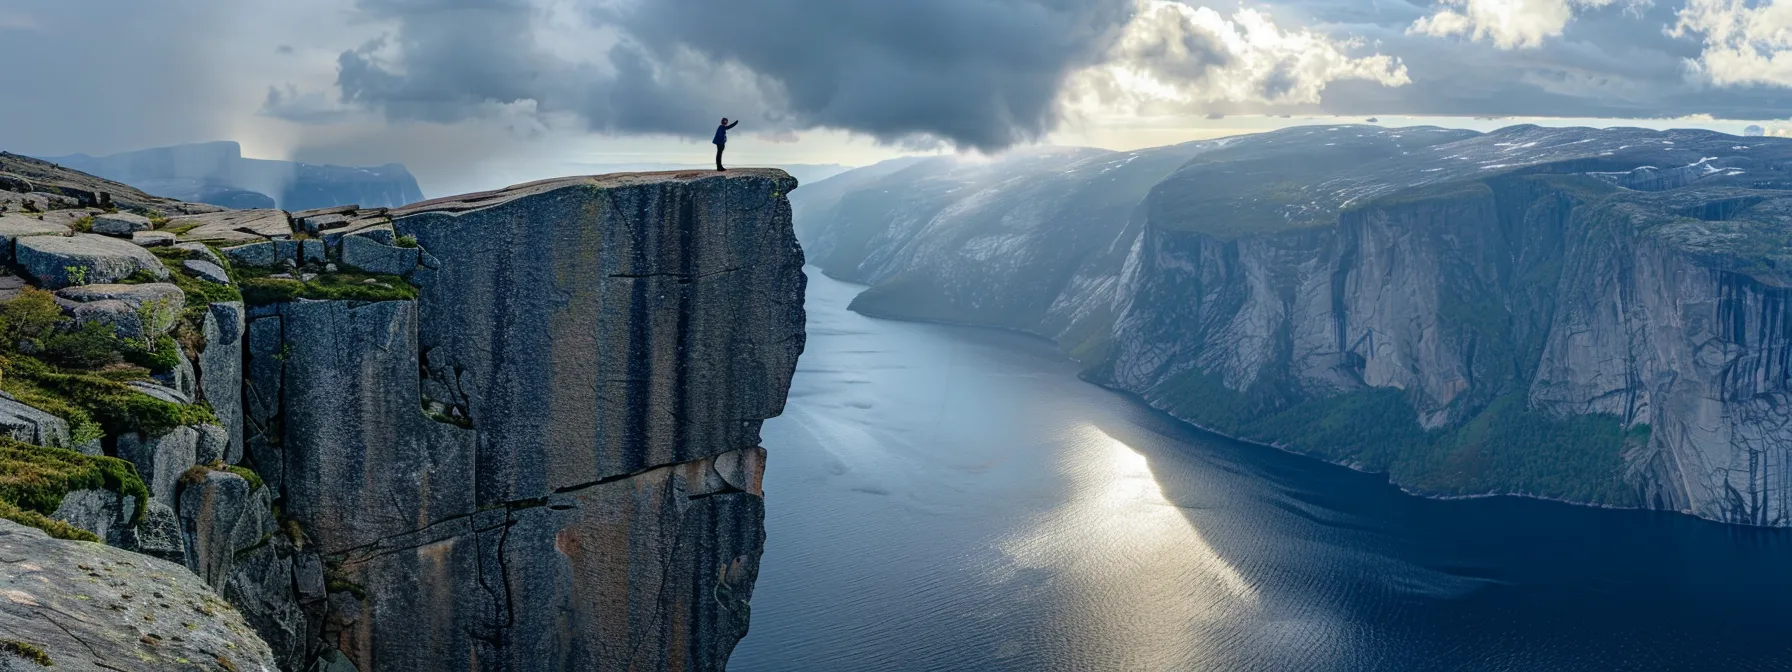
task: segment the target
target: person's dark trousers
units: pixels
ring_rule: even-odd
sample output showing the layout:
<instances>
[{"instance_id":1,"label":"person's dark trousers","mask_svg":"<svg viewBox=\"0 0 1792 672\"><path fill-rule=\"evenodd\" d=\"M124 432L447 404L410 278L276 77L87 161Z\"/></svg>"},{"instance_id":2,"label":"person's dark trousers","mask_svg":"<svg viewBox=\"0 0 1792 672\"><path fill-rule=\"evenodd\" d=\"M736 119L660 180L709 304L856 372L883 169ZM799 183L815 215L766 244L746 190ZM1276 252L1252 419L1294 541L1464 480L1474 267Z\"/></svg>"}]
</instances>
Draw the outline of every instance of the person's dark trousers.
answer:
<instances>
[{"instance_id":1,"label":"person's dark trousers","mask_svg":"<svg viewBox=\"0 0 1792 672\"><path fill-rule=\"evenodd\" d=\"M725 169L722 164L722 159L725 146L725 142L716 144L717 149L716 154L716 169L719 171L724 171Z\"/></svg>"}]
</instances>

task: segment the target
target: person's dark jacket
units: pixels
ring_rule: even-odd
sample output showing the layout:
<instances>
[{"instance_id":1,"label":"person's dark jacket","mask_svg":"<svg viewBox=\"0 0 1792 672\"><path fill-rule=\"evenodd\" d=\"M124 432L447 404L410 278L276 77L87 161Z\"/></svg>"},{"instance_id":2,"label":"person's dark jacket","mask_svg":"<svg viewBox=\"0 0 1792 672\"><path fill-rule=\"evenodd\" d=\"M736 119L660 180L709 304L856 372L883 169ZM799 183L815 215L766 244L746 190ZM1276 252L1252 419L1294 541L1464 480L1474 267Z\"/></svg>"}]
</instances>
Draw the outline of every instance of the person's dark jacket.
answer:
<instances>
[{"instance_id":1,"label":"person's dark jacket","mask_svg":"<svg viewBox=\"0 0 1792 672\"><path fill-rule=\"evenodd\" d=\"M738 125L741 121L737 120L732 123L725 125L719 125L714 137L712 143L718 145L724 145L727 141L727 131Z\"/></svg>"}]
</instances>

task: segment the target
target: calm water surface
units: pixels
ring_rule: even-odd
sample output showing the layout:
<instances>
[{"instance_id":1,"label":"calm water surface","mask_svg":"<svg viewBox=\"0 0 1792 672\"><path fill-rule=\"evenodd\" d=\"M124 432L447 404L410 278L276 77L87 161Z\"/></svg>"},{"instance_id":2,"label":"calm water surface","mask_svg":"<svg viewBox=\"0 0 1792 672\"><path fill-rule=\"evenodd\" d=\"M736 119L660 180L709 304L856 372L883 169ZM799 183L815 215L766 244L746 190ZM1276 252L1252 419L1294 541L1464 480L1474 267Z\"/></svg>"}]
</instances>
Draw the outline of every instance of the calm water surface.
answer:
<instances>
[{"instance_id":1,"label":"calm water surface","mask_svg":"<svg viewBox=\"0 0 1792 672\"><path fill-rule=\"evenodd\" d=\"M730 670L1792 670L1792 533L1721 526L1677 515L1603 510L1508 498L1442 502L1406 497L1377 477L1205 434L1075 377L1076 368L1043 342L998 332L873 320L844 310L857 288L810 271L809 339L784 416L766 424L768 539L753 604L751 631L735 651Z\"/></svg>"}]
</instances>

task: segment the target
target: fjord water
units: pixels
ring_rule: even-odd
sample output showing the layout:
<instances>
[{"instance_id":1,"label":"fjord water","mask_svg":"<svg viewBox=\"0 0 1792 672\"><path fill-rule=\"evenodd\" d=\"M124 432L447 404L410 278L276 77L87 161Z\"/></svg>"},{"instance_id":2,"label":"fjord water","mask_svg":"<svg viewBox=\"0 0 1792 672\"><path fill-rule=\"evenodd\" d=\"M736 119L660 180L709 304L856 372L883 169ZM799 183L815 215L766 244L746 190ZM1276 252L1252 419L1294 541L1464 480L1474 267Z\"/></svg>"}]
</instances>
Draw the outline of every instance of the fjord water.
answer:
<instances>
[{"instance_id":1,"label":"fjord water","mask_svg":"<svg viewBox=\"0 0 1792 672\"><path fill-rule=\"evenodd\" d=\"M993 331L873 320L845 310L859 287L829 280L810 268L809 339L783 416L766 424L767 543L754 596L751 631L734 652L730 670L1429 670L1792 670L1792 532L1718 525L1675 514L1605 510L1515 498L1439 501L1407 496L1376 476L1209 435L1076 378L1076 367L1043 341Z\"/></svg>"}]
</instances>

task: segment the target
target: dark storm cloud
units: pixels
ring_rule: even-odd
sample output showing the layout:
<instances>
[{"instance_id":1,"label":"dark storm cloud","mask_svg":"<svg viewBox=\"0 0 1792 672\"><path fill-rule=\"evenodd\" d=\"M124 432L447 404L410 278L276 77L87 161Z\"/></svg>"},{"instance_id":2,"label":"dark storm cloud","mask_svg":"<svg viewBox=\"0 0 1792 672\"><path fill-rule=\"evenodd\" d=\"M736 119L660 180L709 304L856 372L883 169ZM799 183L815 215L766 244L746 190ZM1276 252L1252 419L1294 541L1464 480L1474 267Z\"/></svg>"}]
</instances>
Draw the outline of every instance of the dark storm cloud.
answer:
<instances>
[{"instance_id":1,"label":"dark storm cloud","mask_svg":"<svg viewBox=\"0 0 1792 672\"><path fill-rule=\"evenodd\" d=\"M886 140L929 135L963 146L992 149L1035 138L1055 126L1058 91L1067 73L1095 61L1132 10L1132 0L654 0L595 5L584 14L594 28L613 30L619 37L599 59L575 60L541 45L542 9L517 0L366 0L359 5L366 14L398 24L390 37L341 54L338 84L343 101L383 110L391 118L447 122L479 115L490 105L531 101L541 113L571 112L599 131L703 134L714 119L729 113L781 129L827 127L861 132Z\"/></svg>"}]
</instances>

